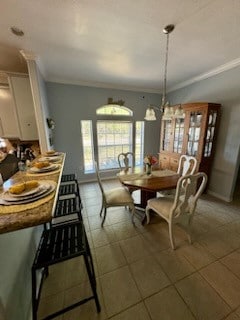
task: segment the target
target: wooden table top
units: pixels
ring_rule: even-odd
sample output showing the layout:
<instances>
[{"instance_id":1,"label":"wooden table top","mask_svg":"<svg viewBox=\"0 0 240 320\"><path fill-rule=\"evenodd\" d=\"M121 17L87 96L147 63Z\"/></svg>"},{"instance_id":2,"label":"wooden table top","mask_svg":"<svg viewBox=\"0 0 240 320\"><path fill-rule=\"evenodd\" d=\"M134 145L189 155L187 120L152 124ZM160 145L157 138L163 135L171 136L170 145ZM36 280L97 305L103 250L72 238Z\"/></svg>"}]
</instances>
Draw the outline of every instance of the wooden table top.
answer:
<instances>
[{"instance_id":1,"label":"wooden table top","mask_svg":"<svg viewBox=\"0 0 240 320\"><path fill-rule=\"evenodd\" d=\"M135 187L133 188L149 191L159 191L172 189L176 187L178 180L180 176L176 172L168 170L160 170L152 171L152 174L148 176L146 173L142 172L138 169L136 170L129 170L128 172L124 171L120 172L118 175L118 177L122 183L124 185L128 187Z\"/></svg>"}]
</instances>

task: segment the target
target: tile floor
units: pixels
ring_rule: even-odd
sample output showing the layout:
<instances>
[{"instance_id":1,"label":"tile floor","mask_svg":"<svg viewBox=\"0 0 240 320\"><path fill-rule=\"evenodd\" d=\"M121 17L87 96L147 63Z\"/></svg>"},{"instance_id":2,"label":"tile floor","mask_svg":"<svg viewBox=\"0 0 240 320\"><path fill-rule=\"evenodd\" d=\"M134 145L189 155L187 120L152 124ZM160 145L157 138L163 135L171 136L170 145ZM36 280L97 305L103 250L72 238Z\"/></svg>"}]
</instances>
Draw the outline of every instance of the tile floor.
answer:
<instances>
[{"instance_id":1,"label":"tile floor","mask_svg":"<svg viewBox=\"0 0 240 320\"><path fill-rule=\"evenodd\" d=\"M100 191L96 183L88 183L80 186L81 195L84 207L83 212L84 221L93 257L97 279L97 289L102 309L101 313L97 313L93 300L68 312L56 318L62 320L93 320L97 319L128 320L136 319L141 320L201 320L240 320L240 192L231 204L225 203L206 195L199 200L193 224L194 245L189 245L185 234L179 227L174 228L177 247L175 251L171 250L169 241L167 224L160 218L153 216L149 225L142 226L138 219L133 227L129 212L123 208L109 208L104 228L100 228L100 221L99 212L101 204ZM76 301L89 294L90 290L86 272L81 257L55 265L50 268L50 275L44 282L39 309L39 318ZM118 181L109 181L104 183L106 188L111 188L117 185Z\"/></svg>"}]
</instances>

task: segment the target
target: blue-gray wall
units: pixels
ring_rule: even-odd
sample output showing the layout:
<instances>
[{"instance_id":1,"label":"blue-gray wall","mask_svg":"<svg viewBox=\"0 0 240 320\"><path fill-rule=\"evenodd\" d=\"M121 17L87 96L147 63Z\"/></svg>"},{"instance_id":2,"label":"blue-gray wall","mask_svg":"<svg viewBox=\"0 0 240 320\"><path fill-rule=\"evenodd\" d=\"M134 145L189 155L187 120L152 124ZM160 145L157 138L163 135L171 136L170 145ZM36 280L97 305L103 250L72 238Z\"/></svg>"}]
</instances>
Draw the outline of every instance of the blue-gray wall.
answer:
<instances>
[{"instance_id":1,"label":"blue-gray wall","mask_svg":"<svg viewBox=\"0 0 240 320\"><path fill-rule=\"evenodd\" d=\"M125 100L125 106L133 110L133 119L139 121L144 119L146 108L148 104L160 105L160 96L157 94L108 89L54 83L49 82L47 85L47 92L49 108L56 124L54 131L54 147L58 150L66 152L67 154L65 166L65 172L76 172L80 181L91 180L95 176L88 175L84 175L83 170L83 164L82 149L80 133L80 120L93 120L94 125L96 121L96 109L101 106L107 104L108 98L113 98L114 101ZM159 151L159 121L145 123L145 153L149 153L157 155ZM160 112L158 116L160 119Z\"/></svg>"},{"instance_id":2,"label":"blue-gray wall","mask_svg":"<svg viewBox=\"0 0 240 320\"><path fill-rule=\"evenodd\" d=\"M239 151L240 147L240 67L236 67L236 68L229 70L176 91L168 95L172 104L194 102L200 101L209 102L213 102L222 104L220 126L217 139L217 145L210 179L209 192L222 199L228 201L232 200L240 159L240 155Z\"/></svg>"}]
</instances>

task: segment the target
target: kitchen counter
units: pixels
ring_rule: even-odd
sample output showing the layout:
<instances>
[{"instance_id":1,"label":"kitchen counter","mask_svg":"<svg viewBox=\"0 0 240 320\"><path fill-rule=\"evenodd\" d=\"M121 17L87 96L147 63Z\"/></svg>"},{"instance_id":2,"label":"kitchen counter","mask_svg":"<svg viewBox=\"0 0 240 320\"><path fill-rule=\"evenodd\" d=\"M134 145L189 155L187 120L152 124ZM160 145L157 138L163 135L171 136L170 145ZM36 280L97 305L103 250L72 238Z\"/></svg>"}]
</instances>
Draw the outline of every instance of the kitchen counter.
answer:
<instances>
[{"instance_id":1,"label":"kitchen counter","mask_svg":"<svg viewBox=\"0 0 240 320\"><path fill-rule=\"evenodd\" d=\"M18 230L46 223L51 221L53 212L54 212L56 204L59 187L60 183L65 160L65 154L61 154L61 161L59 161L59 170L38 174L31 174L25 171L22 172L18 171L17 173L4 183L3 187L0 187L0 193L8 189L12 185L18 181L24 179L24 181L33 180L52 180L56 182L57 186L55 190L50 194L45 197L35 201L26 204L10 205L0 205L0 234Z\"/></svg>"}]
</instances>

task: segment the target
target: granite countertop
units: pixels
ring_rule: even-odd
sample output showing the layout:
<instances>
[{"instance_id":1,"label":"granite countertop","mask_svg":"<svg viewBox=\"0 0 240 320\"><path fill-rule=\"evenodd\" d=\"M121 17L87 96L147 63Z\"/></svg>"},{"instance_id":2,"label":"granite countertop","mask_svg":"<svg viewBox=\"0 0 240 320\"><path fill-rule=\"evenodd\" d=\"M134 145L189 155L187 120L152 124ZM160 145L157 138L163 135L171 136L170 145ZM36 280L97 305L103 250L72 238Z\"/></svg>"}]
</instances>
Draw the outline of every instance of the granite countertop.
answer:
<instances>
[{"instance_id":1,"label":"granite countertop","mask_svg":"<svg viewBox=\"0 0 240 320\"><path fill-rule=\"evenodd\" d=\"M8 206L4 205L0 205L0 234L18 230L29 227L35 226L46 223L51 221L52 217L52 212L54 211L57 199L57 196L61 179L63 169L65 160L65 154L61 154L61 159L58 164L59 164L59 169L48 173L36 174L32 174L26 171L22 172L18 172L8 180L4 183L3 187L0 187L0 193L1 193L8 189L12 185L18 181L24 179L24 181L33 180L51 180L56 182L57 186L55 190L50 194L36 201L25 204L12 205Z\"/></svg>"}]
</instances>

